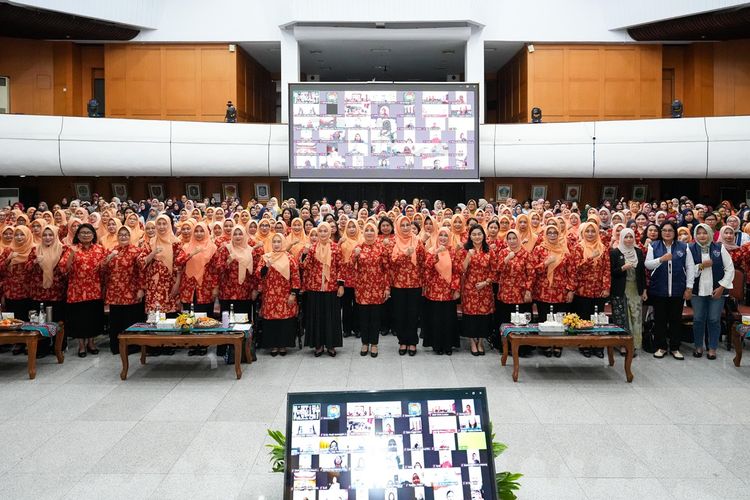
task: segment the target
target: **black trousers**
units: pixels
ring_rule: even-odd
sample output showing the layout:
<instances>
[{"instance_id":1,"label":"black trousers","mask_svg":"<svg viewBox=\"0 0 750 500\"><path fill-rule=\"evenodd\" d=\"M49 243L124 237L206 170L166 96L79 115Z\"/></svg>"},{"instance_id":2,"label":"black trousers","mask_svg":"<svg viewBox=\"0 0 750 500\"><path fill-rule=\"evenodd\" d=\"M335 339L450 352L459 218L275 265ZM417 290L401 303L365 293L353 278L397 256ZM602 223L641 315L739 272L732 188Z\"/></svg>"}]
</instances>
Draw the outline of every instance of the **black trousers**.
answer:
<instances>
[{"instance_id":1,"label":"black trousers","mask_svg":"<svg viewBox=\"0 0 750 500\"><path fill-rule=\"evenodd\" d=\"M591 315L594 314L595 307L598 308L598 312L602 314L607 298L591 298L574 295L573 310L582 320L589 320Z\"/></svg>"},{"instance_id":2,"label":"black trousers","mask_svg":"<svg viewBox=\"0 0 750 500\"><path fill-rule=\"evenodd\" d=\"M416 346L419 341L417 333L417 329L420 315L419 310L421 303L421 288L391 288L391 299L393 310L393 328L395 333L398 337L399 343L403 345Z\"/></svg>"},{"instance_id":3,"label":"black trousers","mask_svg":"<svg viewBox=\"0 0 750 500\"><path fill-rule=\"evenodd\" d=\"M356 310L358 306L355 302L355 297L354 288L346 287L344 290L344 294L340 299L342 314L342 325L343 333L347 335L351 332L359 331Z\"/></svg>"},{"instance_id":4,"label":"black trousers","mask_svg":"<svg viewBox=\"0 0 750 500\"><path fill-rule=\"evenodd\" d=\"M661 297L651 296L654 312L654 332L655 348L674 351L679 349L681 342L681 331L682 313L684 300L682 296L676 297ZM666 343L669 338L669 344Z\"/></svg>"},{"instance_id":5,"label":"black trousers","mask_svg":"<svg viewBox=\"0 0 750 500\"><path fill-rule=\"evenodd\" d=\"M359 329L361 336L362 345L378 345L379 339L379 334L381 327L381 319L383 308L383 304L357 304L356 309Z\"/></svg>"},{"instance_id":6,"label":"black trousers","mask_svg":"<svg viewBox=\"0 0 750 500\"><path fill-rule=\"evenodd\" d=\"M496 315L500 324L505 323L510 323L511 318L511 314L516 311L516 304L506 304L500 301L496 301ZM529 312L527 313L532 313L532 303L522 303L518 304L519 312L524 313Z\"/></svg>"},{"instance_id":7,"label":"black trousers","mask_svg":"<svg viewBox=\"0 0 750 500\"><path fill-rule=\"evenodd\" d=\"M548 313L550 312L550 306L553 306L554 312L555 313L561 312L565 313L569 312L571 308L571 304L566 302L558 303L552 303L537 301L535 303L537 308L538 316L538 321L542 322L546 321Z\"/></svg>"},{"instance_id":8,"label":"black trousers","mask_svg":"<svg viewBox=\"0 0 750 500\"><path fill-rule=\"evenodd\" d=\"M145 317L144 303L142 301L138 303L129 305L115 305L111 304L109 307L109 325L108 329L111 354L119 354L119 334L126 329L136 323L144 321Z\"/></svg>"}]
</instances>

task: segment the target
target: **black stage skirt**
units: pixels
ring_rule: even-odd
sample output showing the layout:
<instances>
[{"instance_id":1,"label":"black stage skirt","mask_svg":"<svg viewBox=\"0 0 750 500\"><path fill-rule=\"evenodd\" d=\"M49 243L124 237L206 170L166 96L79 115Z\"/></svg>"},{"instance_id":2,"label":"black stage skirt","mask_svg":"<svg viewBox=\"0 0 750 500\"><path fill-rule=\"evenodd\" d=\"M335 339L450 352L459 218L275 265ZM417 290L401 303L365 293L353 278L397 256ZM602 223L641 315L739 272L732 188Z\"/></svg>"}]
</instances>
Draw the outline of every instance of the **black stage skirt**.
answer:
<instances>
[{"instance_id":1,"label":"black stage skirt","mask_svg":"<svg viewBox=\"0 0 750 500\"><path fill-rule=\"evenodd\" d=\"M282 319L263 319L263 337L261 343L261 348L279 348L294 347L296 337L297 321L296 317Z\"/></svg>"},{"instance_id":2,"label":"black stage skirt","mask_svg":"<svg viewBox=\"0 0 750 500\"><path fill-rule=\"evenodd\" d=\"M459 338L457 328L457 318L456 301L452 300L446 301L434 301L425 299L423 304L422 319L423 347L431 347L435 350L444 351L460 346Z\"/></svg>"},{"instance_id":3,"label":"black stage skirt","mask_svg":"<svg viewBox=\"0 0 750 500\"><path fill-rule=\"evenodd\" d=\"M328 348L342 347L342 331L340 302L335 292L329 292L307 291L305 295L306 308L305 313L305 346L319 348L324 346Z\"/></svg>"},{"instance_id":4,"label":"black stage skirt","mask_svg":"<svg viewBox=\"0 0 750 500\"><path fill-rule=\"evenodd\" d=\"M399 344L416 346L419 342L417 330L420 315L421 297L422 288L391 288L392 315L392 327L399 340Z\"/></svg>"},{"instance_id":5,"label":"black stage skirt","mask_svg":"<svg viewBox=\"0 0 750 500\"><path fill-rule=\"evenodd\" d=\"M472 338L489 338L492 331L493 323L493 314L481 315L472 315L464 313L462 316L461 333L461 337Z\"/></svg>"},{"instance_id":6,"label":"black stage skirt","mask_svg":"<svg viewBox=\"0 0 750 500\"><path fill-rule=\"evenodd\" d=\"M66 337L83 339L92 338L102 334L104 325L104 305L102 299L82 302L68 303L66 307Z\"/></svg>"}]
</instances>

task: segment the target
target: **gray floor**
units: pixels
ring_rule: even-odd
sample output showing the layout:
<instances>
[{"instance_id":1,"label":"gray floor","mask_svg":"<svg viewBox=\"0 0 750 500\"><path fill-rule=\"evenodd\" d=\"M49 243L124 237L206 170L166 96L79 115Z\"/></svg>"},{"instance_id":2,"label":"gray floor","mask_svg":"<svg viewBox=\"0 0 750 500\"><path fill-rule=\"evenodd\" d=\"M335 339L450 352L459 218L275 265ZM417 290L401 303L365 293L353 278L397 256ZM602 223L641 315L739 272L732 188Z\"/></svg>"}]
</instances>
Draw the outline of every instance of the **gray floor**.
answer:
<instances>
[{"instance_id":1,"label":"gray floor","mask_svg":"<svg viewBox=\"0 0 750 500\"><path fill-rule=\"evenodd\" d=\"M510 447L497 461L498 469L524 473L519 499L750 498L750 386L750 354L745 368L734 368L729 352L720 349L718 361L691 358L689 348L684 362L641 355L633 361L634 383L626 384L620 356L612 369L599 359L587 359L568 349L560 360L536 356L523 361L519 384L511 381L511 366L501 367L496 352L478 359L464 351L445 358L421 351L416 358L398 357L393 336L382 340L379 359L360 358L355 338L347 339L337 358L314 358L309 351L295 351L284 359L264 355L236 381L233 368L215 362L215 356L199 359L179 355L152 359L143 367L132 355L130 377L125 383L119 380L120 358L104 352L81 360L69 349L66 363L58 366L51 356L40 361L36 381L26 379L25 358L0 354L0 499L99 498L214 498L281 499L282 476L268 472L266 428L284 429L285 392L289 391L486 385L497 438Z\"/></svg>"}]
</instances>

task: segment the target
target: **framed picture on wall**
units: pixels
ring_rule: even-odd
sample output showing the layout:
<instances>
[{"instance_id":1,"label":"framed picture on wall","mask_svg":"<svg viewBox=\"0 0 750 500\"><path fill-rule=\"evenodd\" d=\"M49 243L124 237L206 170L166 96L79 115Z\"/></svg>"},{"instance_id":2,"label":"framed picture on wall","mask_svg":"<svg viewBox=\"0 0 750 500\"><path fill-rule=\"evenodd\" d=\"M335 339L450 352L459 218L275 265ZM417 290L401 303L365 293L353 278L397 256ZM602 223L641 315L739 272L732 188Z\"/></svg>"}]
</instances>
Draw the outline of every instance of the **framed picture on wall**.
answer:
<instances>
[{"instance_id":1,"label":"framed picture on wall","mask_svg":"<svg viewBox=\"0 0 750 500\"><path fill-rule=\"evenodd\" d=\"M646 185L634 185L632 192L632 200L637 201L645 201L647 196L647 192L648 186Z\"/></svg>"},{"instance_id":2,"label":"framed picture on wall","mask_svg":"<svg viewBox=\"0 0 750 500\"><path fill-rule=\"evenodd\" d=\"M496 185L496 201L499 202L504 203L508 198L512 197L512 185Z\"/></svg>"},{"instance_id":3,"label":"framed picture on wall","mask_svg":"<svg viewBox=\"0 0 750 500\"><path fill-rule=\"evenodd\" d=\"M195 201L202 201L202 196L201 187L200 183L186 183L185 188L186 195L188 199Z\"/></svg>"},{"instance_id":4,"label":"framed picture on wall","mask_svg":"<svg viewBox=\"0 0 750 500\"><path fill-rule=\"evenodd\" d=\"M126 201L128 195L127 184L121 183L112 183L111 187L112 191L112 197L116 197L122 201Z\"/></svg>"},{"instance_id":5,"label":"framed picture on wall","mask_svg":"<svg viewBox=\"0 0 750 500\"><path fill-rule=\"evenodd\" d=\"M532 185L531 194L531 199L533 200L546 199L547 195L547 185Z\"/></svg>"},{"instance_id":6,"label":"framed picture on wall","mask_svg":"<svg viewBox=\"0 0 750 500\"><path fill-rule=\"evenodd\" d=\"M565 195L565 201L573 201L577 202L580 201L581 189L581 185L577 184L566 184Z\"/></svg>"},{"instance_id":7,"label":"framed picture on wall","mask_svg":"<svg viewBox=\"0 0 750 500\"><path fill-rule=\"evenodd\" d=\"M613 201L617 198L618 186L608 185L602 186L602 192L601 196L602 200L608 200Z\"/></svg>"},{"instance_id":8,"label":"framed picture on wall","mask_svg":"<svg viewBox=\"0 0 750 500\"><path fill-rule=\"evenodd\" d=\"M75 183L74 186L75 194L76 198L82 201L91 201L91 190L90 183Z\"/></svg>"},{"instance_id":9,"label":"framed picture on wall","mask_svg":"<svg viewBox=\"0 0 750 500\"><path fill-rule=\"evenodd\" d=\"M222 185L223 197L225 201L230 198L237 199L239 195L238 184L234 183L223 183Z\"/></svg>"},{"instance_id":10,"label":"framed picture on wall","mask_svg":"<svg viewBox=\"0 0 750 500\"><path fill-rule=\"evenodd\" d=\"M165 201L165 184L149 183L148 188L149 195L151 199L155 198L160 201Z\"/></svg>"},{"instance_id":11,"label":"framed picture on wall","mask_svg":"<svg viewBox=\"0 0 750 500\"><path fill-rule=\"evenodd\" d=\"M255 194L255 198L259 201L265 201L269 200L270 196L270 185L265 183L255 183L254 186Z\"/></svg>"}]
</instances>

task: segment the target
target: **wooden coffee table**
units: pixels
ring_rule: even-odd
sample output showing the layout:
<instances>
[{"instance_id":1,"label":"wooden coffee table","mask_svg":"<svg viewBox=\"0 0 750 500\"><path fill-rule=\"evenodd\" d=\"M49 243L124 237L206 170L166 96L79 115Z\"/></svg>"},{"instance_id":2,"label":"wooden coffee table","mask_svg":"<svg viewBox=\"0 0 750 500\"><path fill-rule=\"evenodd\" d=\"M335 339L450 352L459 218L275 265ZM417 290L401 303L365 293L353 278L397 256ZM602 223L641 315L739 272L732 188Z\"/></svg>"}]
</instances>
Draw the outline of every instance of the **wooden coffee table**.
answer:
<instances>
[{"instance_id":1,"label":"wooden coffee table","mask_svg":"<svg viewBox=\"0 0 750 500\"><path fill-rule=\"evenodd\" d=\"M634 345L632 336L627 334L624 330L616 327L606 327L608 333L590 334L584 333L573 335L539 335L535 325L529 325L525 327L514 327L510 325L502 325L501 334L503 345L503 352L501 362L502 366L506 365L510 343L513 357L513 380L517 383L519 372L519 346L524 345L542 347L568 347L607 348L609 366L614 366L614 347L625 347L626 353L624 366L627 382L632 382L633 378L631 367L634 351ZM599 330L605 331L605 327Z\"/></svg>"},{"instance_id":2,"label":"wooden coffee table","mask_svg":"<svg viewBox=\"0 0 750 500\"><path fill-rule=\"evenodd\" d=\"M25 330L0 331L0 345L6 345L25 344L28 355L28 367L29 379L35 379L36 373L36 358L38 343L42 338L49 338L42 334L41 330L34 330L33 327L44 328L44 325L35 325L27 322L24 326ZM64 326L59 326L53 342L54 353L57 359L58 364L64 363L64 355L62 348L64 337Z\"/></svg>"},{"instance_id":3,"label":"wooden coffee table","mask_svg":"<svg viewBox=\"0 0 750 500\"><path fill-rule=\"evenodd\" d=\"M750 325L745 325L741 323L736 323L733 328L730 329L734 349L736 354L733 360L735 366L740 368L743 352L743 347L742 342L750 332Z\"/></svg>"},{"instance_id":4,"label":"wooden coffee table","mask_svg":"<svg viewBox=\"0 0 750 500\"><path fill-rule=\"evenodd\" d=\"M158 334L139 328L137 332L130 331L132 327L119 335L119 347L122 363L121 380L126 380L129 367L128 354L128 345L141 345L140 363L145 366L147 355L147 347L200 347L216 345L233 345L235 353L235 364L236 378L240 379L242 375L241 362L243 349L242 344L246 334L229 328L223 329L219 328L209 330L213 333L199 333L200 329L188 334L181 334L177 332L166 334L162 332ZM252 337L248 337L244 350L248 365L252 363L252 353L251 349Z\"/></svg>"}]
</instances>

